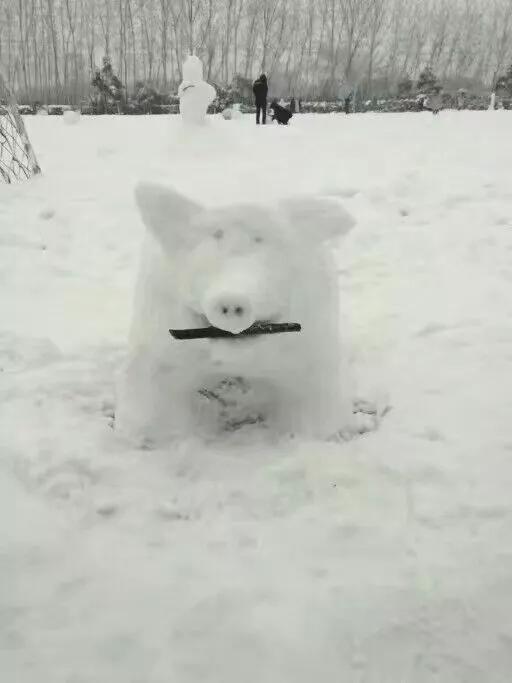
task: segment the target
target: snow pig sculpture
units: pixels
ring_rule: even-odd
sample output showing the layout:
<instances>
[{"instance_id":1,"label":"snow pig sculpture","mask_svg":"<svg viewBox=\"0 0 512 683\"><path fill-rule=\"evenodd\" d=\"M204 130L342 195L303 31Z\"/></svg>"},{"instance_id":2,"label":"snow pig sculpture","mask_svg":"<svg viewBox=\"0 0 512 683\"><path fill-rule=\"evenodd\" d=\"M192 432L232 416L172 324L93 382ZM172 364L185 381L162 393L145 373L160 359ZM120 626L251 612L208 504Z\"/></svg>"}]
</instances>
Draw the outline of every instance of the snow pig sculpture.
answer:
<instances>
[{"instance_id":1,"label":"snow pig sculpture","mask_svg":"<svg viewBox=\"0 0 512 683\"><path fill-rule=\"evenodd\" d=\"M195 434L197 429L217 430L246 421L261 422L276 433L326 438L349 426L352 414L350 382L344 366L343 341L339 326L339 301L337 279L329 241L346 233L354 222L335 198L288 199L269 207L254 205L232 205L221 208L205 208L170 189L154 184L140 184L136 189L136 199L143 221L148 229L136 289L128 356L120 385L116 415L116 429L135 438L161 442L174 437ZM302 324L302 332L288 334L179 341L171 337L168 330L212 326L237 334L257 321L294 322Z\"/></svg>"}]
</instances>

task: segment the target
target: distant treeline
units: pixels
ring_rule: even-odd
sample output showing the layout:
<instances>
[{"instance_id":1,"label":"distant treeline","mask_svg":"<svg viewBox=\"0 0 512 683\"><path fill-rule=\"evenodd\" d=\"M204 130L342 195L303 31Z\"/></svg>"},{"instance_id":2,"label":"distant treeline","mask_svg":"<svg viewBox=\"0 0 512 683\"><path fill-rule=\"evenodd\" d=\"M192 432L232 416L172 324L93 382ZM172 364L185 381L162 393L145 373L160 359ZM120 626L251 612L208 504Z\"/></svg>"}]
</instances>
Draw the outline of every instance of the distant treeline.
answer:
<instances>
[{"instance_id":1,"label":"distant treeline","mask_svg":"<svg viewBox=\"0 0 512 683\"><path fill-rule=\"evenodd\" d=\"M416 80L424 68L430 65L444 87L453 91L463 86L475 92L489 90L512 61L512 0L306 0L3 0L0 13L0 70L20 101L62 102L75 103L89 99L91 82L104 54L109 57L129 99L141 81L160 91L173 92L181 79L182 58L193 51L204 61L206 78L214 83L231 84L236 74L250 82L261 71L268 73L274 94L313 99L335 99L342 88L357 89L366 99L396 92L399 83L409 79Z\"/></svg>"}]
</instances>

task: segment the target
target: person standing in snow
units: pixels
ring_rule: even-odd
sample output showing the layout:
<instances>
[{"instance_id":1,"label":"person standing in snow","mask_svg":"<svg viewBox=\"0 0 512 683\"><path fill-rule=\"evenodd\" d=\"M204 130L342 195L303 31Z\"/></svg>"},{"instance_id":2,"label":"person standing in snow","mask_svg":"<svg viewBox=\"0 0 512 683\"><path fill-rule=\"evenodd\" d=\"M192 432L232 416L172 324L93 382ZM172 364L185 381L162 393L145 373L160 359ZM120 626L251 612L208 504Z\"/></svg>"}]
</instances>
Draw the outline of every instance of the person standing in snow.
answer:
<instances>
[{"instance_id":1,"label":"person standing in snow","mask_svg":"<svg viewBox=\"0 0 512 683\"><path fill-rule=\"evenodd\" d=\"M432 111L433 115L438 115L443 105L441 88L437 87L434 91L433 95L429 97L429 106Z\"/></svg>"},{"instance_id":2,"label":"person standing in snow","mask_svg":"<svg viewBox=\"0 0 512 683\"><path fill-rule=\"evenodd\" d=\"M267 79L265 74L261 74L259 78L253 83L253 92L255 96L256 112L256 123L260 125L260 114L262 114L262 123L266 124L267 103L268 87Z\"/></svg>"}]
</instances>

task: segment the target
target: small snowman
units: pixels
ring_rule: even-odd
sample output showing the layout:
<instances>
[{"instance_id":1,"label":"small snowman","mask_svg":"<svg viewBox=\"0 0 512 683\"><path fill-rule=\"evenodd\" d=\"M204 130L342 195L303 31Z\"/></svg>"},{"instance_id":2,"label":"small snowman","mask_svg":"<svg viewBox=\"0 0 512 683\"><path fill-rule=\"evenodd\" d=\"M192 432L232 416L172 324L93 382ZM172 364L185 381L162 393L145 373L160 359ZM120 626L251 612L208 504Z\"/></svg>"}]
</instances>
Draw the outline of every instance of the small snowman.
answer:
<instances>
[{"instance_id":1,"label":"small snowman","mask_svg":"<svg viewBox=\"0 0 512 683\"><path fill-rule=\"evenodd\" d=\"M178 95L180 99L180 112L182 119L186 124L199 125L204 125L208 107L216 96L216 91L214 87L203 80L203 66L201 60L195 56L189 56L183 64L183 80L178 89Z\"/></svg>"}]
</instances>

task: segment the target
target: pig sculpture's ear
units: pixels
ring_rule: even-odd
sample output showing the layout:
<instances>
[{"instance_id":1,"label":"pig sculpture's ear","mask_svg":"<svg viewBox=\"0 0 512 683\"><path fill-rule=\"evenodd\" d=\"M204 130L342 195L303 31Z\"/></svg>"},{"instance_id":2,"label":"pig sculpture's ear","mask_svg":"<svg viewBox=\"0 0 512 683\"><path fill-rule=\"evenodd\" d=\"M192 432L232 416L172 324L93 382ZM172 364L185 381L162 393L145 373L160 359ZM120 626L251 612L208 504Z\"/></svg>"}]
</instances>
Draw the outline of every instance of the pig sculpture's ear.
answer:
<instances>
[{"instance_id":1,"label":"pig sculpture's ear","mask_svg":"<svg viewBox=\"0 0 512 683\"><path fill-rule=\"evenodd\" d=\"M288 199L281 202L281 207L297 232L316 242L321 242L347 234L355 224L355 220L345 209L337 198L327 197L304 197Z\"/></svg>"},{"instance_id":2,"label":"pig sculpture's ear","mask_svg":"<svg viewBox=\"0 0 512 683\"><path fill-rule=\"evenodd\" d=\"M135 196L140 213L145 224L163 248L170 253L190 244L193 238L191 223L191 218L202 210L201 206L193 202L171 189L157 184L147 183L139 183L135 189Z\"/></svg>"}]
</instances>

